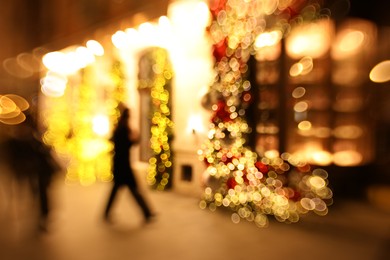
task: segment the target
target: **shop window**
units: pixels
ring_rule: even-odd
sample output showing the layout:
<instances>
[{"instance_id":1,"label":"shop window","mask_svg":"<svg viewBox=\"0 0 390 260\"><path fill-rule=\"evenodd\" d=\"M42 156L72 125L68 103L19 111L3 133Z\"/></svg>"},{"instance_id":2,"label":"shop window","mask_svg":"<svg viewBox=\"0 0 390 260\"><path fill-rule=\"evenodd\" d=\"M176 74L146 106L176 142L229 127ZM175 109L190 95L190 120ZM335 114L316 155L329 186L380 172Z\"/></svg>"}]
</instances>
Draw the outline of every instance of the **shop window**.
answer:
<instances>
[{"instance_id":1,"label":"shop window","mask_svg":"<svg viewBox=\"0 0 390 260\"><path fill-rule=\"evenodd\" d=\"M255 104L251 113L255 122L252 126L255 131L255 150L260 156L275 157L284 152L296 155L315 165L357 166L366 164L371 162L374 155L373 124L367 123L371 121L372 91L368 77L370 65L374 56L372 52L375 39L375 26L371 23L359 20L348 21L336 27L330 20L326 20L294 28L286 38L266 46L266 50L259 47L253 70L255 71L253 92ZM267 51L268 55L261 54Z\"/></svg>"}]
</instances>

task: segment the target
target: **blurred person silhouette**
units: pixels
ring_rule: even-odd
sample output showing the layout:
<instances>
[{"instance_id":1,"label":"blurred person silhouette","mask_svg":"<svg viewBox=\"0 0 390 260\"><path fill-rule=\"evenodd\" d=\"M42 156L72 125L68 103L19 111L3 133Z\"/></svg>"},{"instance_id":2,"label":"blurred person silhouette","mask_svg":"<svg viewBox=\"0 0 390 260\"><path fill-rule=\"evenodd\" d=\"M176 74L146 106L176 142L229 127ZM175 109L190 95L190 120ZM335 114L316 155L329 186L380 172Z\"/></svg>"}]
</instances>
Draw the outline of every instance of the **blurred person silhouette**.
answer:
<instances>
[{"instance_id":1,"label":"blurred person silhouette","mask_svg":"<svg viewBox=\"0 0 390 260\"><path fill-rule=\"evenodd\" d=\"M4 146L6 153L6 160L11 170L19 184L26 181L30 187L34 199L39 205L38 227L40 231L47 231L47 224L50 210L49 195L48 195L50 186L55 173L61 170L60 164L56 161L51 152L51 148L44 143L39 134L37 125L33 118L29 115L27 115L26 120L20 124L15 126L13 134L5 141Z\"/></svg>"},{"instance_id":2,"label":"blurred person silhouette","mask_svg":"<svg viewBox=\"0 0 390 260\"><path fill-rule=\"evenodd\" d=\"M134 132L129 128L130 111L126 106L121 109L123 109L111 139L114 145L113 158L113 185L104 213L104 219L109 222L111 221L110 212L117 193L120 188L126 186L128 187L135 200L141 209L146 222L149 222L154 215L151 211L144 197L139 190L138 184L131 165L130 152L133 145L138 141L138 137L134 137Z\"/></svg>"}]
</instances>

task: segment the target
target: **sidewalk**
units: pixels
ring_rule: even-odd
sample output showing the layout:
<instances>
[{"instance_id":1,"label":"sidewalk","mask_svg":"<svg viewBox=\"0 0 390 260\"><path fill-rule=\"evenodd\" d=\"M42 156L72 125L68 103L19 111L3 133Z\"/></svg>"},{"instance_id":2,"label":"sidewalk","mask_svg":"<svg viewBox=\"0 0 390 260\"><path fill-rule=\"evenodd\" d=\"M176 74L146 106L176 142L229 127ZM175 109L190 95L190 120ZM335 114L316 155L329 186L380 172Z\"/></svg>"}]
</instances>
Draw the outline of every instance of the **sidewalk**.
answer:
<instances>
[{"instance_id":1,"label":"sidewalk","mask_svg":"<svg viewBox=\"0 0 390 260\"><path fill-rule=\"evenodd\" d=\"M35 234L30 210L22 203L17 206L1 204L4 200L0 201L0 260L89 260L156 259L162 260L173 259L193 260L224 259L294 259L371 260L390 259L390 215L373 208L369 205L357 202L349 203L343 202L330 208L329 214L324 217L312 215L304 216L299 223L293 224L279 223L271 217L270 225L266 228L258 228L252 223L243 221L237 225L233 223L228 212L223 210L214 212L199 209L197 198L179 195L172 191L162 192L147 190L147 196L152 206L158 214L156 220L149 224L143 224L141 215L127 190L120 191L117 201L113 208L114 224L108 224L102 221L102 210L111 186L107 183L101 183L86 187L78 185L68 185L58 182L53 195L55 200L53 215L48 234ZM24 204L28 205L28 199L24 199Z\"/></svg>"}]
</instances>

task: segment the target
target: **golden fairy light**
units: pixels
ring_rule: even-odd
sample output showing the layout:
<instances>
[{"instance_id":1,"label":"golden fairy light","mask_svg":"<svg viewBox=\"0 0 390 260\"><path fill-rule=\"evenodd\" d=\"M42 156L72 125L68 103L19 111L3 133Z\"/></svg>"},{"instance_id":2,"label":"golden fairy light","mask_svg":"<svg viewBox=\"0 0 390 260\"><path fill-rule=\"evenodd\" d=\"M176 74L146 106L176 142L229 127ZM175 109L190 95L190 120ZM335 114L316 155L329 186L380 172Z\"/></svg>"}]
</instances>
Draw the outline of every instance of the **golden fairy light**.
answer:
<instances>
[{"instance_id":1,"label":"golden fairy light","mask_svg":"<svg viewBox=\"0 0 390 260\"><path fill-rule=\"evenodd\" d=\"M108 139L112 125L118 115L117 110L118 103L123 101L123 92L121 88L123 81L121 77L122 72L114 62L113 67L113 73L110 79L114 87L107 90L106 94L110 96L110 100L99 105L97 114L95 108L98 101L97 95L95 71L93 64L97 61L95 57L104 55L104 50L98 41L88 40L85 46L73 46L60 51L50 52L43 56L42 61L48 70L41 80L41 91L46 96L42 110L43 124L46 130L43 136L44 142L52 146L58 155L66 165L66 182L79 182L84 185L88 185L98 181L108 181L112 178L111 173L111 155L112 145Z\"/></svg>"},{"instance_id":2,"label":"golden fairy light","mask_svg":"<svg viewBox=\"0 0 390 260\"><path fill-rule=\"evenodd\" d=\"M150 101L151 110L150 147L153 153L152 157L149 160L148 172L146 178L148 185L158 190L163 190L171 185L173 160L172 156L171 145L173 130L173 122L171 119L171 109L170 105L171 101L170 90L173 73L167 51L161 48L153 48L143 57L149 64L152 69L153 73L139 79L139 89L150 89L151 103Z\"/></svg>"},{"instance_id":3,"label":"golden fairy light","mask_svg":"<svg viewBox=\"0 0 390 260\"><path fill-rule=\"evenodd\" d=\"M23 111L27 110L30 106L26 99L18 95L14 94L7 94L3 95L0 95L0 122L4 124L10 125L14 125L22 123L26 118L25 113L24 115Z\"/></svg>"},{"instance_id":4,"label":"golden fairy light","mask_svg":"<svg viewBox=\"0 0 390 260\"><path fill-rule=\"evenodd\" d=\"M377 83L381 83L390 81L390 60L384 60L386 61L382 61L374 66L370 72L369 76L372 81Z\"/></svg>"}]
</instances>

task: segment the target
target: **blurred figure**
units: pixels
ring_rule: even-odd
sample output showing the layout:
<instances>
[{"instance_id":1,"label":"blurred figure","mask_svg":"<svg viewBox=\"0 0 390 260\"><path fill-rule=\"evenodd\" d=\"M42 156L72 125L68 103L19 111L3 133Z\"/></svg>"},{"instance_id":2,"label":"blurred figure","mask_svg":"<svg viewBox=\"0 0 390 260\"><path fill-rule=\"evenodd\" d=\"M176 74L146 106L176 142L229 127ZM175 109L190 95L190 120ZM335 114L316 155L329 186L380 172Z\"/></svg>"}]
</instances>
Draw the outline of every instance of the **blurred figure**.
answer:
<instances>
[{"instance_id":1,"label":"blurred figure","mask_svg":"<svg viewBox=\"0 0 390 260\"><path fill-rule=\"evenodd\" d=\"M43 143L40 136L36 125L32 118L29 115L24 122L19 125L16 125L14 133L3 143L4 155L9 168L19 184L26 181L31 189L35 201L39 206L39 221L38 227L40 231L47 231L47 222L50 209L48 191L54 175L61 168L52 155L49 147Z\"/></svg>"},{"instance_id":2,"label":"blurred figure","mask_svg":"<svg viewBox=\"0 0 390 260\"><path fill-rule=\"evenodd\" d=\"M114 144L113 165L113 187L106 206L104 214L104 218L106 221L110 221L110 211L119 188L126 186L129 188L134 198L141 209L145 220L147 222L154 216L139 190L138 185L131 166L130 157L130 151L133 144L139 140L133 137L129 124L130 112L128 108L124 108L120 117L116 128L113 133L112 140Z\"/></svg>"}]
</instances>

